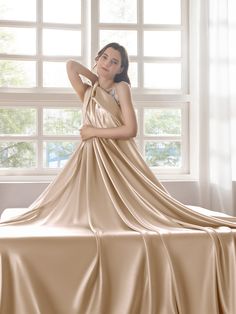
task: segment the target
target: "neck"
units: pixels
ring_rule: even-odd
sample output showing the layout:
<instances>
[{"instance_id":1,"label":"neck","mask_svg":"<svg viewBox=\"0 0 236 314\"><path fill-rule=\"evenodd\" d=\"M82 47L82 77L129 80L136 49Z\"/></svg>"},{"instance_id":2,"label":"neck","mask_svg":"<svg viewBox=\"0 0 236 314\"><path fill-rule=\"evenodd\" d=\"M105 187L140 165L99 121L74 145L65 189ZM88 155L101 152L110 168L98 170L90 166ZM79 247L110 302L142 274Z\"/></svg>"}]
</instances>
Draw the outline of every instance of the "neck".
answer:
<instances>
[{"instance_id":1,"label":"neck","mask_svg":"<svg viewBox=\"0 0 236 314\"><path fill-rule=\"evenodd\" d=\"M98 79L99 85L99 86L105 90L109 91L112 87L114 83L114 81L112 80L107 80L100 78Z\"/></svg>"}]
</instances>

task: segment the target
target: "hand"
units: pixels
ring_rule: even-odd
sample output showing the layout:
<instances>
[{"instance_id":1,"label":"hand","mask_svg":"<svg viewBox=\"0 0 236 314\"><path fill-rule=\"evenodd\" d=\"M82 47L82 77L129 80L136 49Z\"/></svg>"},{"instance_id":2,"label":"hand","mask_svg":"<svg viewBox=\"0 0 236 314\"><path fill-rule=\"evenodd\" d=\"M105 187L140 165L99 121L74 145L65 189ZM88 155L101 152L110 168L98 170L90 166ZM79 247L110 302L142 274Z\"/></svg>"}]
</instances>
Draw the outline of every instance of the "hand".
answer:
<instances>
[{"instance_id":1,"label":"hand","mask_svg":"<svg viewBox=\"0 0 236 314\"><path fill-rule=\"evenodd\" d=\"M81 129L80 130L80 135L82 140L84 141L89 139L95 136L95 128L89 125L83 125Z\"/></svg>"}]
</instances>

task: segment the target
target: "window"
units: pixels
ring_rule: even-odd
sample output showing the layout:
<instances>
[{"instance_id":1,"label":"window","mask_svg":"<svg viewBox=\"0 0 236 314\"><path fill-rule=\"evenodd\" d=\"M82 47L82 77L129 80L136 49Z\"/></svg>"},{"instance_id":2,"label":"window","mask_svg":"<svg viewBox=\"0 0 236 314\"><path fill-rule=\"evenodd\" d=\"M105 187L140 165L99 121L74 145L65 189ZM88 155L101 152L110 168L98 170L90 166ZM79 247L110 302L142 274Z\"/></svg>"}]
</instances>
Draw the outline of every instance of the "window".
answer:
<instances>
[{"instance_id":1,"label":"window","mask_svg":"<svg viewBox=\"0 0 236 314\"><path fill-rule=\"evenodd\" d=\"M53 0L2 0L0 6L0 88L2 92L0 99L0 173L6 175L46 175L56 173L65 163L80 142L79 129L82 123L81 112L78 99L70 87L65 68L65 61L70 58L74 58L88 66L92 65L97 51L108 42L117 41L126 47L130 58L129 74L131 79L133 97L139 125L139 130L136 141L147 162L151 168L164 176L190 174L189 161L189 138L188 115L190 103L189 99L188 76L188 19L187 0L63 0L59 1Z\"/></svg>"}]
</instances>

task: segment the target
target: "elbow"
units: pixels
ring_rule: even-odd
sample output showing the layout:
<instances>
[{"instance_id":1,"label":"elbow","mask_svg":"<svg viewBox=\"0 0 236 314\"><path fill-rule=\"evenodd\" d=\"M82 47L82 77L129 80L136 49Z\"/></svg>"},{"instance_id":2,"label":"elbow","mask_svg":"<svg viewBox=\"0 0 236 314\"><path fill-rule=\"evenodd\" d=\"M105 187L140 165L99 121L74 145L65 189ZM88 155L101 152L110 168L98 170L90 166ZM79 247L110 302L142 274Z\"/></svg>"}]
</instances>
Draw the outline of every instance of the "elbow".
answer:
<instances>
[{"instance_id":1,"label":"elbow","mask_svg":"<svg viewBox=\"0 0 236 314\"><path fill-rule=\"evenodd\" d=\"M77 65L78 65L76 61L72 59L71 59L67 61L66 64L66 68L68 73L76 73L77 71Z\"/></svg>"},{"instance_id":2,"label":"elbow","mask_svg":"<svg viewBox=\"0 0 236 314\"><path fill-rule=\"evenodd\" d=\"M67 70L71 70L73 68L74 62L73 60L69 60L66 62L66 66Z\"/></svg>"},{"instance_id":3,"label":"elbow","mask_svg":"<svg viewBox=\"0 0 236 314\"><path fill-rule=\"evenodd\" d=\"M137 128L133 130L132 129L131 136L132 138L136 137L137 133Z\"/></svg>"},{"instance_id":4,"label":"elbow","mask_svg":"<svg viewBox=\"0 0 236 314\"><path fill-rule=\"evenodd\" d=\"M137 121L134 125L134 126L132 130L132 137L136 137L137 135L138 128L137 123Z\"/></svg>"},{"instance_id":5,"label":"elbow","mask_svg":"<svg viewBox=\"0 0 236 314\"><path fill-rule=\"evenodd\" d=\"M67 60L66 62L66 66L69 67L70 67L73 61L74 60Z\"/></svg>"},{"instance_id":6,"label":"elbow","mask_svg":"<svg viewBox=\"0 0 236 314\"><path fill-rule=\"evenodd\" d=\"M137 127L133 127L135 128L130 129L128 133L128 138L132 138L136 137L137 133Z\"/></svg>"},{"instance_id":7,"label":"elbow","mask_svg":"<svg viewBox=\"0 0 236 314\"><path fill-rule=\"evenodd\" d=\"M73 61L72 60L68 60L66 63L66 69L68 76L69 76L72 71L73 65Z\"/></svg>"}]
</instances>

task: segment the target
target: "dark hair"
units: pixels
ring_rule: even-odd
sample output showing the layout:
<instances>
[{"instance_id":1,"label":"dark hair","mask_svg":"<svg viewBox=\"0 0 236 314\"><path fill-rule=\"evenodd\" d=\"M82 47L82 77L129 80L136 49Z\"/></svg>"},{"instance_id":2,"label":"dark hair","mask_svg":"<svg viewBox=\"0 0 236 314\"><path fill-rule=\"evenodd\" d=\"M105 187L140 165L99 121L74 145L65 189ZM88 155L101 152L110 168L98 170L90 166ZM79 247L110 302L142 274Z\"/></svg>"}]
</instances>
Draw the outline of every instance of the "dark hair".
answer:
<instances>
[{"instance_id":1,"label":"dark hair","mask_svg":"<svg viewBox=\"0 0 236 314\"><path fill-rule=\"evenodd\" d=\"M114 81L115 82L119 82L124 81L128 83L129 84L131 84L130 81L128 74L129 62L129 60L127 52L125 48L119 44L115 42L112 42L103 47L98 53L95 59L97 61L102 56L106 49L110 48L110 47L114 49L119 51L121 56L121 66L123 69L123 71L115 76Z\"/></svg>"}]
</instances>

